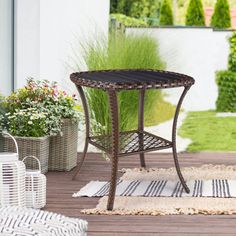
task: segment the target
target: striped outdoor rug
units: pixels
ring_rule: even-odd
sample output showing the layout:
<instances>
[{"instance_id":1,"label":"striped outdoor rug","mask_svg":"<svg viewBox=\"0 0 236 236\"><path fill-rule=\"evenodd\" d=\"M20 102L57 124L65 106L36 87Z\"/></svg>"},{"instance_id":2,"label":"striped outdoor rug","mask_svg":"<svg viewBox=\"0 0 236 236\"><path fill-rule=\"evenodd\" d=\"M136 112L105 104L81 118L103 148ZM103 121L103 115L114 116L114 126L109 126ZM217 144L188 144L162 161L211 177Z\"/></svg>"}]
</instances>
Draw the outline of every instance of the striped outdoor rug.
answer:
<instances>
[{"instance_id":1,"label":"striped outdoor rug","mask_svg":"<svg viewBox=\"0 0 236 236\"><path fill-rule=\"evenodd\" d=\"M191 180L186 182L190 190L189 194L185 193L184 189L179 181L175 181L161 180L157 181L151 180L147 181L137 180L133 181L127 180L119 180L117 184L116 195L119 196L132 196L155 197L212 197L225 198L236 197L236 180L216 179L209 180ZM91 197L102 197L108 195L109 191L109 182L91 181L84 187L78 192L73 195L73 197L80 197L84 196Z\"/></svg>"},{"instance_id":2,"label":"striped outdoor rug","mask_svg":"<svg viewBox=\"0 0 236 236\"><path fill-rule=\"evenodd\" d=\"M138 168L121 170L123 174L117 184L117 188L113 211L107 211L107 206L109 186L109 182L93 181L90 182L78 192L73 195L75 197L85 196L90 197L100 197L98 204L95 208L82 210L84 214L131 215L169 215L184 214L188 215L199 214L208 214L212 215L219 214L236 214L236 166L214 165L209 164L198 167L181 167L182 173L190 190L190 194L186 194L179 181L175 168L152 168L148 169Z\"/></svg>"}]
</instances>

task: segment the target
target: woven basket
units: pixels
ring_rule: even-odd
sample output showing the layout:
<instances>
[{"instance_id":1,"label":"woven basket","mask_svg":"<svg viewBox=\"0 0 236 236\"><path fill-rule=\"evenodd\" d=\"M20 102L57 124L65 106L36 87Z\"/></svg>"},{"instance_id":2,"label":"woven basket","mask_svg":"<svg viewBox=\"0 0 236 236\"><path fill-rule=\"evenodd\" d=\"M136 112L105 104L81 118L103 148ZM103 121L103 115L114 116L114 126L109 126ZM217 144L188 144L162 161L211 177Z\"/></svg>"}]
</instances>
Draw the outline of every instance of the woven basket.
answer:
<instances>
[{"instance_id":1,"label":"woven basket","mask_svg":"<svg viewBox=\"0 0 236 236\"><path fill-rule=\"evenodd\" d=\"M78 130L78 123L74 123L71 119L65 119L63 120L62 129L62 135L59 135L50 137L50 142L49 163L49 170L64 171L69 171L77 165L77 152Z\"/></svg>"},{"instance_id":2,"label":"woven basket","mask_svg":"<svg viewBox=\"0 0 236 236\"><path fill-rule=\"evenodd\" d=\"M42 173L47 173L48 171L48 167L49 147L49 141L50 141L48 136L42 137L22 137L14 136L17 142L19 150L19 159L21 160L26 156L36 156L40 162L42 170ZM13 152L15 151L15 147L14 144L10 138L6 137L5 136L4 148L6 151ZM26 162L27 166L32 169L36 169L38 165L38 163L32 159L28 159Z\"/></svg>"}]
</instances>

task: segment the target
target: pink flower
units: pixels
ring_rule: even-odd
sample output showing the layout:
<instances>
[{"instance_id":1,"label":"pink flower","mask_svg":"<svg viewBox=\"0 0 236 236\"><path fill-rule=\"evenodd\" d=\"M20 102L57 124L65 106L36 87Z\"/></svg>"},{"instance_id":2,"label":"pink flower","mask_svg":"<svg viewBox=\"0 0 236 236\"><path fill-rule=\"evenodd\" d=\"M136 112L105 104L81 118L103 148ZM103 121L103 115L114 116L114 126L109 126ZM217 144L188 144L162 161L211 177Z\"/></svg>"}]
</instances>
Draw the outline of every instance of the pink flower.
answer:
<instances>
[{"instance_id":1,"label":"pink flower","mask_svg":"<svg viewBox=\"0 0 236 236\"><path fill-rule=\"evenodd\" d=\"M58 97L59 93L57 89L53 89L52 94L54 97Z\"/></svg>"}]
</instances>

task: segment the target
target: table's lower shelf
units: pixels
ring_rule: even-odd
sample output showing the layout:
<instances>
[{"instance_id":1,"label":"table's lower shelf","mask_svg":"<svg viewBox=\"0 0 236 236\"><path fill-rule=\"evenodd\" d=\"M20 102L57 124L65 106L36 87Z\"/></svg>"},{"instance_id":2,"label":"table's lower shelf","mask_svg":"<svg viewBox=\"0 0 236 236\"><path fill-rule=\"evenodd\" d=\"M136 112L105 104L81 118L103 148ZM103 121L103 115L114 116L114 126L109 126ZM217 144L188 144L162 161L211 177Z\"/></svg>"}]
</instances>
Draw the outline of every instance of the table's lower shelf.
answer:
<instances>
[{"instance_id":1,"label":"table's lower shelf","mask_svg":"<svg viewBox=\"0 0 236 236\"><path fill-rule=\"evenodd\" d=\"M143 152L153 151L158 150L170 148L172 147L172 142L158 136L152 134L145 131L141 132L137 131L129 131L125 132L120 132L119 135L119 156L123 156L128 155L135 154ZM89 143L104 151L109 154L111 154L112 150L112 136L110 135L102 135L98 136L93 136L89 138Z\"/></svg>"}]
</instances>

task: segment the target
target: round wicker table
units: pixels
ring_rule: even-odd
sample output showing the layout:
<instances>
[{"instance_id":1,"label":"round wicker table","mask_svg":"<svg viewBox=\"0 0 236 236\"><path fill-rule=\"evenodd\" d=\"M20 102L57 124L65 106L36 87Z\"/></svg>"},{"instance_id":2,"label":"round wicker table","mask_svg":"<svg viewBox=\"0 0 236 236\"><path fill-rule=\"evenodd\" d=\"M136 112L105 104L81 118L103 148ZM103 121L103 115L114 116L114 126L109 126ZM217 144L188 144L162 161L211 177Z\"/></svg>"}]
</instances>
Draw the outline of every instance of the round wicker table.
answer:
<instances>
[{"instance_id":1,"label":"round wicker table","mask_svg":"<svg viewBox=\"0 0 236 236\"><path fill-rule=\"evenodd\" d=\"M176 147L176 129L178 116L182 102L188 90L194 83L194 79L189 76L173 72L153 70L136 70L118 70L81 72L71 74L70 78L75 84L79 92L84 109L86 126L86 137L84 149L81 161L76 168L73 179L75 179L84 161L88 148L88 144L92 144L110 156L112 165L111 172L111 179L107 206L107 210L112 210L114 203L116 189L117 175L119 157L135 154L139 154L141 166L146 167L144 153L157 150L172 148L175 166L179 178L185 191L189 194L189 189L186 184L180 170ZM144 131L144 103L145 91L148 89L154 89L175 88L178 87L182 87L184 88L177 105L173 121L172 130L172 140L170 141L150 133ZM98 89L102 89L108 93L110 109L110 113L112 126L112 133L107 135L93 136L90 135L90 127L88 106L82 86ZM122 90L139 90L138 130L119 132L119 123L118 104L117 93Z\"/></svg>"}]
</instances>

